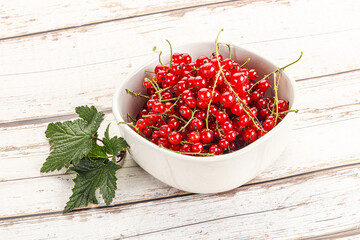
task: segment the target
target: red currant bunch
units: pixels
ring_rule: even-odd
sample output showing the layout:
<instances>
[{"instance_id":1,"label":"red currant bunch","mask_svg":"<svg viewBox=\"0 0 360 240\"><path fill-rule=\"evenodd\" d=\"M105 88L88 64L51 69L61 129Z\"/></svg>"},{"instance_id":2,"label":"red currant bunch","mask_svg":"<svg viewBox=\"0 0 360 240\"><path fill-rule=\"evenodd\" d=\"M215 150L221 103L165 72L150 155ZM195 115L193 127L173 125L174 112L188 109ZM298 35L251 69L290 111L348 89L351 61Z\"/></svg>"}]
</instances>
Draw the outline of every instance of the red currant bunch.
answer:
<instances>
[{"instance_id":1,"label":"red currant bunch","mask_svg":"<svg viewBox=\"0 0 360 240\"><path fill-rule=\"evenodd\" d=\"M276 82L269 84L270 74L260 78L256 69L248 69L233 59L224 57L219 54L216 46L216 52L209 57L205 56L198 56L195 60L187 53L177 53L171 54L171 58L168 64L161 63L154 68L154 75L150 78L145 78L143 85L148 95L134 94L147 98L143 107L138 113L134 128L139 134L153 143L178 153L196 156L211 156L229 153L240 149L262 137L279 123L289 111L289 103L283 99L278 99Z\"/></svg>"}]
</instances>

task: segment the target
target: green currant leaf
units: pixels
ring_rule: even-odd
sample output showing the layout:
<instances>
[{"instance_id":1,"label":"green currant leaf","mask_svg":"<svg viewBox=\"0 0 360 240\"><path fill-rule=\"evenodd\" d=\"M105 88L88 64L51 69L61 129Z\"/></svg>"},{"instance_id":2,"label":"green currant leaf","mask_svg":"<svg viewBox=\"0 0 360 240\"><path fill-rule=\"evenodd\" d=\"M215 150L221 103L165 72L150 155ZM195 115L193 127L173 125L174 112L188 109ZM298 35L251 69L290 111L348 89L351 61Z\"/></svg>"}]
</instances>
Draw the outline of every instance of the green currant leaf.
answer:
<instances>
[{"instance_id":1,"label":"green currant leaf","mask_svg":"<svg viewBox=\"0 0 360 240\"><path fill-rule=\"evenodd\" d=\"M97 141L94 141L91 149L89 153L88 152L88 157L92 159L107 159L108 157L104 150L103 151L103 147L98 145L96 142Z\"/></svg>"},{"instance_id":2,"label":"green currant leaf","mask_svg":"<svg viewBox=\"0 0 360 240\"><path fill-rule=\"evenodd\" d=\"M98 202L95 193L98 188L100 189L100 192L107 206L110 204L115 195L115 191L117 187L116 182L117 179L115 175L116 171L122 167L112 162L108 161L104 162L100 161L94 161L88 158L83 158L77 166L70 168L78 174L74 180L75 185L73 189L73 193L70 198L65 207L63 212L66 213L76 208L86 206L90 203L97 204Z\"/></svg>"},{"instance_id":3,"label":"green currant leaf","mask_svg":"<svg viewBox=\"0 0 360 240\"><path fill-rule=\"evenodd\" d=\"M51 151L41 169L41 172L47 172L57 170L59 170L64 167L69 167L70 164L78 164L81 159L90 152L93 144L92 137L97 135L97 131L104 117L103 113L97 111L95 107L80 106L76 108L76 111L82 119L78 119L73 121L58 122L49 124L45 133L47 138L49 138L50 147Z\"/></svg>"},{"instance_id":4,"label":"green currant leaf","mask_svg":"<svg viewBox=\"0 0 360 240\"><path fill-rule=\"evenodd\" d=\"M109 126L110 126L109 124L105 132L103 140L104 147L104 151L108 154L110 154L113 156L112 159L114 161L116 160L116 156L118 155L120 151L124 150L124 149L129 147L129 146L125 140L121 137L114 136L113 138L110 138L109 133Z\"/></svg>"},{"instance_id":5,"label":"green currant leaf","mask_svg":"<svg viewBox=\"0 0 360 240\"><path fill-rule=\"evenodd\" d=\"M86 121L88 123L86 127L88 130L89 128L91 132L94 136L100 126L100 125L104 118L104 113L100 112L98 112L96 108L93 106L90 107L86 106L80 106L75 108L76 113L80 116L79 117Z\"/></svg>"}]
</instances>

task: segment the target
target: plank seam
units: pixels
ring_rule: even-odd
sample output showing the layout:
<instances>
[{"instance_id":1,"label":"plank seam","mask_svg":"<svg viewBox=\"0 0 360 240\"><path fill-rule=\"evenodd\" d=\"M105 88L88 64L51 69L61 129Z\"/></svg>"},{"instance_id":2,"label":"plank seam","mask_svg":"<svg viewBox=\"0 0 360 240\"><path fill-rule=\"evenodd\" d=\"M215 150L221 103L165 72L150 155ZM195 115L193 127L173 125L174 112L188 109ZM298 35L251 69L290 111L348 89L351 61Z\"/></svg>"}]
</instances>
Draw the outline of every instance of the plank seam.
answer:
<instances>
[{"instance_id":1,"label":"plank seam","mask_svg":"<svg viewBox=\"0 0 360 240\"><path fill-rule=\"evenodd\" d=\"M62 121L72 119L77 117L77 115L75 114L64 114L62 115L58 115L46 117L42 117L34 118L23 120L19 120L7 122L0 122L0 128L15 127L28 125L35 124L39 124L52 122L57 121ZM334 76L360 71L360 67L356 69L346 71L323 75L316 76L307 78L297 79L296 82L304 81L308 80L321 78L324 77ZM112 108L103 108L98 110L101 111L107 114L108 113L112 113Z\"/></svg>"},{"instance_id":2,"label":"plank seam","mask_svg":"<svg viewBox=\"0 0 360 240\"><path fill-rule=\"evenodd\" d=\"M360 167L360 162L355 163L347 164L337 166L320 169L302 173L287 176L279 178L271 179L254 183L245 184L233 190L237 189L240 191L241 188L252 186L269 183L274 183L285 180L309 175L321 172L323 172L345 168L356 167ZM190 193L186 193L182 194L181 193L177 195L150 199L136 201L116 204L110 206L102 205L104 206L88 207L74 210L72 213L88 211L89 210L106 209L110 209L114 207L128 206L143 203L153 202L184 197L197 195L201 194ZM0 221L12 220L17 219L23 218L23 219L35 217L49 216L63 213L60 211L55 211L53 212L37 213L20 215L5 217L0 217ZM216 194L212 194L208 196L216 195ZM271 211L270 209L266 211ZM216 193L221 194L223 193Z\"/></svg>"},{"instance_id":3,"label":"plank seam","mask_svg":"<svg viewBox=\"0 0 360 240\"><path fill-rule=\"evenodd\" d=\"M12 39L29 37L43 34L69 30L74 29L103 24L113 22L121 21L135 18L140 17L152 16L154 15L168 13L185 10L194 9L204 7L217 5L221 5L233 2L243 2L240 0L227 0L221 2L211 3L201 4L194 6L183 7L165 10L157 12L153 12L144 14L140 14L131 16L117 18L89 23L60 28L47 30L46 31L42 31L26 34L21 35L17 35L9 37L0 38L0 41L12 40ZM250 2L249 0L245 2ZM262 0L265 1L267 0Z\"/></svg>"}]
</instances>

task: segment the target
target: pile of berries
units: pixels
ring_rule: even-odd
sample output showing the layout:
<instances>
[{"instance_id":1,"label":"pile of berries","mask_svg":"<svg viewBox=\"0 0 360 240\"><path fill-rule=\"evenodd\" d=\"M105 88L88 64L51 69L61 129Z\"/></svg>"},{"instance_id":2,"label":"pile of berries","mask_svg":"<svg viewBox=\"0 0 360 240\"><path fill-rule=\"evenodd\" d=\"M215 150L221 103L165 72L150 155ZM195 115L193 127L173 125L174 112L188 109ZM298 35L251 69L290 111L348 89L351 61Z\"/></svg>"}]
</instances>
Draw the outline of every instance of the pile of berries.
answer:
<instances>
[{"instance_id":1,"label":"pile of berries","mask_svg":"<svg viewBox=\"0 0 360 240\"><path fill-rule=\"evenodd\" d=\"M265 97L265 92L269 90L270 85L267 78L259 79L256 69L247 69L230 58L225 58L216 52L209 58L205 56L200 56L193 63L191 56L186 53L174 53L168 65L159 64L155 68L153 78L145 78L143 85L147 89L148 99L138 115L133 129L153 143L176 152L196 156L210 156L228 153L240 149L264 135L283 119L289 109L288 101L275 98Z\"/></svg>"}]
</instances>

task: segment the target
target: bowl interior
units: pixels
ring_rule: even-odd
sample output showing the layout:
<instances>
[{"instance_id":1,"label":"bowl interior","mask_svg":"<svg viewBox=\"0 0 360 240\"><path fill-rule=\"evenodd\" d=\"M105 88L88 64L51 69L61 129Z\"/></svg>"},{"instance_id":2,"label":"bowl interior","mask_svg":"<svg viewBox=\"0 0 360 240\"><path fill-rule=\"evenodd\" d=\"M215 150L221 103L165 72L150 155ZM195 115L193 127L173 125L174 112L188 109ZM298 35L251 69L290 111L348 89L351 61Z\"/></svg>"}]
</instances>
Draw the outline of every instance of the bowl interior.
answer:
<instances>
[{"instance_id":1,"label":"bowl interior","mask_svg":"<svg viewBox=\"0 0 360 240\"><path fill-rule=\"evenodd\" d=\"M117 96L115 96L115 101L118 101L118 107L119 115L117 121L128 121L130 120L127 115L129 114L134 118L136 118L137 114L143 106L146 101L146 99L140 97L136 97L130 94L126 93L125 88L138 93L146 94L146 89L144 88L142 83L145 77L151 78L153 74L144 72L145 70L152 71L157 64L159 64L158 59L154 55L154 60L144 65L129 75L128 78L123 81L117 92ZM247 63L245 67L249 69L253 68L257 70L259 75L259 80L265 75L277 69L277 67L272 63L256 54L237 46L231 45L231 58L240 64L240 65L250 58L250 62ZM210 57L215 50L214 42L201 42L199 43L195 43L189 44L176 48L174 52L185 52L189 53L194 61L201 55ZM278 92L279 97L288 101L291 109L293 107L295 95L294 81L291 79L283 72L281 75ZM225 44L219 43L219 52L225 58L229 57L229 53L228 48ZM168 63L170 54L168 53L162 56L162 63ZM273 78L269 79L270 87L272 90L274 80ZM273 91L267 91L267 96L273 96Z\"/></svg>"}]
</instances>

